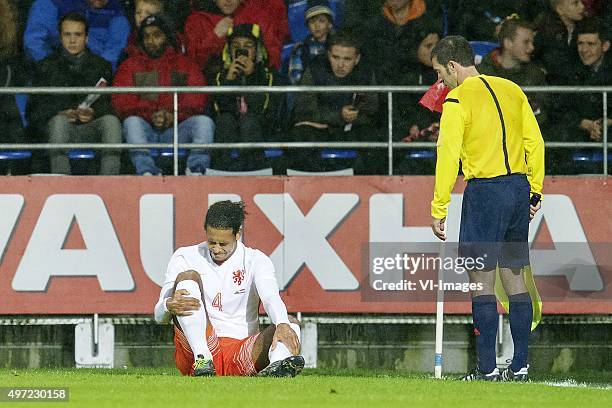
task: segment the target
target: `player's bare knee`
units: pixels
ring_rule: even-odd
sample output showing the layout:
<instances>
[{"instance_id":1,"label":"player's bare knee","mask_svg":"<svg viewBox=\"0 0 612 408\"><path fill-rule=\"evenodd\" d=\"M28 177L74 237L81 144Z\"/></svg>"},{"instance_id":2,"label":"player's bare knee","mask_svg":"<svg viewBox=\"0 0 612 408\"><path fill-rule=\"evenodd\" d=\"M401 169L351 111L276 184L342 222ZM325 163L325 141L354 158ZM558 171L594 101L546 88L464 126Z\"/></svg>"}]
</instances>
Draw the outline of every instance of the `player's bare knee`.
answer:
<instances>
[{"instance_id":1,"label":"player's bare knee","mask_svg":"<svg viewBox=\"0 0 612 408\"><path fill-rule=\"evenodd\" d=\"M292 323L299 325L301 325L301 323L296 317L292 315L288 315L289 322Z\"/></svg>"}]
</instances>

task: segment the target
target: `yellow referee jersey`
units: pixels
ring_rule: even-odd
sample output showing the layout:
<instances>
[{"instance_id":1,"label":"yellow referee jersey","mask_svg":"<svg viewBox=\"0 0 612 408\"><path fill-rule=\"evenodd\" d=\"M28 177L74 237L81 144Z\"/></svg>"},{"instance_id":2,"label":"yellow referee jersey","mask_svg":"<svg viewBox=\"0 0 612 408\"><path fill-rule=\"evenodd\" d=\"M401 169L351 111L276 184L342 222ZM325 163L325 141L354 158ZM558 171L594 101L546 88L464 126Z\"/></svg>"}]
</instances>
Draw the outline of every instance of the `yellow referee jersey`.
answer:
<instances>
[{"instance_id":1,"label":"yellow referee jersey","mask_svg":"<svg viewBox=\"0 0 612 408\"><path fill-rule=\"evenodd\" d=\"M541 194L544 172L544 142L538 125L527 98L518 85L506 79L492 76L478 75L467 79L460 85L449 92L444 103L437 148L437 155L435 189L431 212L433 217L440 219L446 217L453 187L457 178L460 159L466 180L474 178L489 178L518 173L527 174L532 193Z\"/></svg>"}]
</instances>

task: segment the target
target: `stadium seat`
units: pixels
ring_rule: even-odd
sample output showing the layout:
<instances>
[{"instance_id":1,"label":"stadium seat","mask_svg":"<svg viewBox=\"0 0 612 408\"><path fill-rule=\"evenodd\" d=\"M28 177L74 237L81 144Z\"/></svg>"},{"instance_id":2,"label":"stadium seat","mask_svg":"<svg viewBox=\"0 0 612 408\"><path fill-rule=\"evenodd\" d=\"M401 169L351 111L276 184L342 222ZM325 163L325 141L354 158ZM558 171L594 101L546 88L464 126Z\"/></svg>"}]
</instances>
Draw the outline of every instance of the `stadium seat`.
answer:
<instances>
[{"instance_id":1,"label":"stadium seat","mask_svg":"<svg viewBox=\"0 0 612 408\"><path fill-rule=\"evenodd\" d=\"M32 154L31 151L23 150L12 150L8 151L0 151L0 160L23 160L31 158Z\"/></svg>"},{"instance_id":2,"label":"stadium seat","mask_svg":"<svg viewBox=\"0 0 612 408\"><path fill-rule=\"evenodd\" d=\"M354 172L353 168L347 168L345 169L336 170L332 171L310 172L291 169L287 169L287 175L290 176L353 176Z\"/></svg>"},{"instance_id":3,"label":"stadium seat","mask_svg":"<svg viewBox=\"0 0 612 408\"><path fill-rule=\"evenodd\" d=\"M412 149L405 152L397 170L398 174L404 174L421 175L434 174L436 161L436 152L433 150L412 150Z\"/></svg>"},{"instance_id":4,"label":"stadium seat","mask_svg":"<svg viewBox=\"0 0 612 408\"><path fill-rule=\"evenodd\" d=\"M208 168L210 169L206 169L205 175L210 176L273 176L273 168L267 168L249 171L229 171L212 169Z\"/></svg>"},{"instance_id":5,"label":"stadium seat","mask_svg":"<svg viewBox=\"0 0 612 408\"><path fill-rule=\"evenodd\" d=\"M95 152L94 150L86 149L73 149L68 152L68 155L69 159L74 160L90 160L95 158Z\"/></svg>"},{"instance_id":6,"label":"stadium seat","mask_svg":"<svg viewBox=\"0 0 612 408\"><path fill-rule=\"evenodd\" d=\"M70 160L71 174L76 175L86 175L95 174L92 164L94 159L96 158L96 154L94 150L90 149L73 149L68 151L67 155Z\"/></svg>"},{"instance_id":7,"label":"stadium seat","mask_svg":"<svg viewBox=\"0 0 612 408\"><path fill-rule=\"evenodd\" d=\"M474 51L475 57L475 61L476 65L480 64L480 63L485 56L495 49L499 47L497 43L486 41L471 41L469 42L472 47Z\"/></svg>"},{"instance_id":8,"label":"stadium seat","mask_svg":"<svg viewBox=\"0 0 612 408\"><path fill-rule=\"evenodd\" d=\"M304 18L304 15L307 8L307 0L290 0L288 6L288 21L292 42L300 42L304 40L308 34L308 28ZM335 15L334 26L338 27L341 26L343 16L344 4L344 0L330 0L330 5Z\"/></svg>"},{"instance_id":9,"label":"stadium seat","mask_svg":"<svg viewBox=\"0 0 612 408\"><path fill-rule=\"evenodd\" d=\"M174 150L170 148L171 149L151 149L150 152L151 156L154 157L172 158L174 155ZM182 158L187 156L187 149L178 149L178 158Z\"/></svg>"},{"instance_id":10,"label":"stadium seat","mask_svg":"<svg viewBox=\"0 0 612 408\"><path fill-rule=\"evenodd\" d=\"M572 153L572 161L577 174L593 174L602 173L603 169L603 152L600 150L593 151L585 150L580 150ZM612 164L612 152L608 152L608 162Z\"/></svg>"}]
</instances>

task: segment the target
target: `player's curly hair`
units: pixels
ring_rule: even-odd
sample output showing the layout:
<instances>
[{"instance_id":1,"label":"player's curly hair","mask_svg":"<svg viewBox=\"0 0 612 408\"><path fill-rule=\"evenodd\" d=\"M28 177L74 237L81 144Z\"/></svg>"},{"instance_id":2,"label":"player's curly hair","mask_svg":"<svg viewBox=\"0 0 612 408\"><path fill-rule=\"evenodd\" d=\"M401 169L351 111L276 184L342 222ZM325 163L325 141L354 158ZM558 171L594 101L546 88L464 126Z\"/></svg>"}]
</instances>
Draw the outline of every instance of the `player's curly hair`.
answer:
<instances>
[{"instance_id":1,"label":"player's curly hair","mask_svg":"<svg viewBox=\"0 0 612 408\"><path fill-rule=\"evenodd\" d=\"M245 211L245 204L243 201L233 202L229 200L217 202L210 206L207 212L204 225L205 229L209 227L220 229L232 229L233 234L237 234L243 226L246 212Z\"/></svg>"}]
</instances>

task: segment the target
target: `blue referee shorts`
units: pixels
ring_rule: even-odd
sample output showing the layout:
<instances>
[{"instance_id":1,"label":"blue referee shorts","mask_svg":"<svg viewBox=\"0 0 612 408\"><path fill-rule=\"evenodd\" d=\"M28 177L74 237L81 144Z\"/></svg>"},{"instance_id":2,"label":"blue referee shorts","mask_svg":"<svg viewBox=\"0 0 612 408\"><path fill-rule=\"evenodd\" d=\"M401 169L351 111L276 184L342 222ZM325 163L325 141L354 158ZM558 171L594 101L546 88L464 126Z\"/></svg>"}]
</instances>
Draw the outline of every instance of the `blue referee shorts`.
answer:
<instances>
[{"instance_id":1,"label":"blue referee shorts","mask_svg":"<svg viewBox=\"0 0 612 408\"><path fill-rule=\"evenodd\" d=\"M476 265L485 265L480 270L493 270L497 266L505 268L521 268L529 264L529 249L528 245L530 194L530 186L526 176L521 173L490 178L472 179L468 181L463 197L461 221L459 239L459 255L465 258L469 257L475 259L481 257L481 262Z\"/></svg>"}]
</instances>

